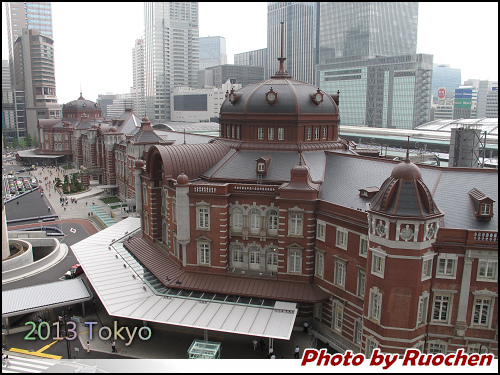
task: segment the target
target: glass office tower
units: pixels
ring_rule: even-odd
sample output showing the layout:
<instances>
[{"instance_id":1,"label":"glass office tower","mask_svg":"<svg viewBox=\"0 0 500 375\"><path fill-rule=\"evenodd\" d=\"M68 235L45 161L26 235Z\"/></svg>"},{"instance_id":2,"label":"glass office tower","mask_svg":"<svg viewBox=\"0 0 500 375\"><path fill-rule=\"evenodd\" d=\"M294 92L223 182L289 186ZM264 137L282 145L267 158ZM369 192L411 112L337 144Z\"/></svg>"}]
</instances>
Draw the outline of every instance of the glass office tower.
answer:
<instances>
[{"instance_id":1,"label":"glass office tower","mask_svg":"<svg viewBox=\"0 0 500 375\"><path fill-rule=\"evenodd\" d=\"M144 42L145 70L146 114L153 123L164 122L170 120L170 96L174 86L185 86L196 87L197 81L197 72L199 68L199 51L198 2L146 2L144 6L145 32Z\"/></svg>"},{"instance_id":2,"label":"glass office tower","mask_svg":"<svg viewBox=\"0 0 500 375\"><path fill-rule=\"evenodd\" d=\"M418 2L327 2L320 3L319 48L319 63L324 63L331 59L343 57L360 56L371 58L379 56L392 56L416 53L417 41L418 13Z\"/></svg>"},{"instance_id":3,"label":"glass office tower","mask_svg":"<svg viewBox=\"0 0 500 375\"><path fill-rule=\"evenodd\" d=\"M280 57L281 49L281 27L280 23L284 21L284 57L286 57L285 68L294 79L312 84L314 83L315 73L315 66L317 63L317 35L318 3L306 2L268 2L268 14L267 27L268 31L267 44L268 57L267 64L267 73L270 77L278 70L279 66L277 58Z\"/></svg>"},{"instance_id":4,"label":"glass office tower","mask_svg":"<svg viewBox=\"0 0 500 375\"><path fill-rule=\"evenodd\" d=\"M201 70L205 69L209 67L222 65L227 64L226 45L226 38L218 36L214 36L212 37L199 37L199 50L200 62L199 69Z\"/></svg>"}]
</instances>

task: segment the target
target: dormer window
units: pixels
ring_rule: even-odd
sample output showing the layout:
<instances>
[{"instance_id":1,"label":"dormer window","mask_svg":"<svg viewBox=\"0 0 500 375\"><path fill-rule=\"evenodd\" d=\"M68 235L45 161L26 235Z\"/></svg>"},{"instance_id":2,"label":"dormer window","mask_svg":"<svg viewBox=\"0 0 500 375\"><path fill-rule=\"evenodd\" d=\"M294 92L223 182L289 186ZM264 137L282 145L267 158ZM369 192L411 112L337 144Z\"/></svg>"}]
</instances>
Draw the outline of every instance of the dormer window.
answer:
<instances>
[{"instance_id":1,"label":"dormer window","mask_svg":"<svg viewBox=\"0 0 500 375\"><path fill-rule=\"evenodd\" d=\"M264 175L264 176L268 174L271 160L272 159L269 154L261 157L256 160L257 164L256 172L259 174Z\"/></svg>"},{"instance_id":2,"label":"dormer window","mask_svg":"<svg viewBox=\"0 0 500 375\"><path fill-rule=\"evenodd\" d=\"M484 193L475 188L468 192L471 201L473 212L475 216L476 220L490 221L493 216L493 207L494 200L485 195Z\"/></svg>"},{"instance_id":3,"label":"dormer window","mask_svg":"<svg viewBox=\"0 0 500 375\"><path fill-rule=\"evenodd\" d=\"M359 196L361 197L370 199L378 193L379 189L378 187L369 187L365 188L359 189Z\"/></svg>"}]
</instances>

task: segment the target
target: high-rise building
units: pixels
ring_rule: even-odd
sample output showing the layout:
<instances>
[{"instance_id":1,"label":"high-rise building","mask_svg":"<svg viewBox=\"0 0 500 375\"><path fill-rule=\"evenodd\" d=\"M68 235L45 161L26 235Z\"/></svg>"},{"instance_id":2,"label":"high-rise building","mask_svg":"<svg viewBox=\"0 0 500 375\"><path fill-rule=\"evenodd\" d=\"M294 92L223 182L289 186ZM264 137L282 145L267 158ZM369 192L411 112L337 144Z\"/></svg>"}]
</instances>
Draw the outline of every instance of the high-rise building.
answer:
<instances>
[{"instance_id":1,"label":"high-rise building","mask_svg":"<svg viewBox=\"0 0 500 375\"><path fill-rule=\"evenodd\" d=\"M470 79L464 82L464 86L470 86L474 87L477 91L477 99L476 116L470 118L481 118L485 117L490 118L498 118L498 81L493 81L473 79Z\"/></svg>"},{"instance_id":2,"label":"high-rise building","mask_svg":"<svg viewBox=\"0 0 500 375\"><path fill-rule=\"evenodd\" d=\"M37 135L37 119L61 118L61 106L57 104L54 63L54 56L53 39L33 29L24 28L22 34L16 40L14 44L14 68L10 71L14 73L13 78L13 88L17 91L24 91L26 111L26 132L32 135Z\"/></svg>"},{"instance_id":3,"label":"high-rise building","mask_svg":"<svg viewBox=\"0 0 500 375\"><path fill-rule=\"evenodd\" d=\"M52 19L51 2L6 2L10 74L12 87L15 91L16 102L20 103L19 107L25 107L26 113L18 118L23 120L16 125L19 129L18 134L37 135L37 119L50 118L56 118L61 116L61 106L57 104L55 82ZM25 99L20 98L20 92L24 92ZM25 129L20 129L22 123Z\"/></svg>"},{"instance_id":4,"label":"high-rise building","mask_svg":"<svg viewBox=\"0 0 500 375\"><path fill-rule=\"evenodd\" d=\"M433 103L437 103L439 99L438 96L438 90L445 87L445 97L452 98L455 90L460 86L462 82L461 77L461 69L451 68L449 64L434 64L433 70L432 81L432 89Z\"/></svg>"},{"instance_id":5,"label":"high-rise building","mask_svg":"<svg viewBox=\"0 0 500 375\"><path fill-rule=\"evenodd\" d=\"M315 66L317 63L317 26L319 3L309 2L268 2L267 36L268 64L266 78L274 74L277 60L283 49L283 55L287 58L285 67L288 72L294 79L312 84L314 83L315 73ZM282 47L281 40L281 22L284 22L284 42Z\"/></svg>"},{"instance_id":6,"label":"high-rise building","mask_svg":"<svg viewBox=\"0 0 500 375\"><path fill-rule=\"evenodd\" d=\"M170 96L174 86L184 86L195 87L197 82L197 72L199 67L198 18L198 2L146 2L144 6L145 32L144 42L145 66L146 114L153 123L162 122L170 120Z\"/></svg>"},{"instance_id":7,"label":"high-rise building","mask_svg":"<svg viewBox=\"0 0 500 375\"><path fill-rule=\"evenodd\" d=\"M209 67L227 64L226 41L224 37L216 36L210 37L199 37L199 50L200 62L199 69L201 70L205 69Z\"/></svg>"},{"instance_id":8,"label":"high-rise building","mask_svg":"<svg viewBox=\"0 0 500 375\"><path fill-rule=\"evenodd\" d=\"M21 34L22 29L24 28L36 30L51 38L53 37L51 2L7 2L5 3L7 14L7 25L9 52L9 62L12 69L13 67L13 53L15 41ZM13 77L13 72L11 69L11 77ZM12 85L16 82L12 81Z\"/></svg>"},{"instance_id":9,"label":"high-rise building","mask_svg":"<svg viewBox=\"0 0 500 375\"><path fill-rule=\"evenodd\" d=\"M477 86L471 85L471 81L466 81L466 84L455 89L454 102L454 106L453 119L476 119L478 93Z\"/></svg>"},{"instance_id":10,"label":"high-rise building","mask_svg":"<svg viewBox=\"0 0 500 375\"><path fill-rule=\"evenodd\" d=\"M2 60L2 90L11 90L12 88L10 74L9 60Z\"/></svg>"},{"instance_id":11,"label":"high-rise building","mask_svg":"<svg viewBox=\"0 0 500 375\"><path fill-rule=\"evenodd\" d=\"M391 56L416 54L418 18L418 2L325 2L320 4L319 31L319 63L327 63L331 59L343 57L361 56L372 58L379 56Z\"/></svg>"},{"instance_id":12,"label":"high-rise building","mask_svg":"<svg viewBox=\"0 0 500 375\"><path fill-rule=\"evenodd\" d=\"M136 39L134 47L132 51L133 75L133 85L132 89L133 101L133 109L135 113L139 116L145 116L146 112L145 95L145 67L144 44L144 38Z\"/></svg>"},{"instance_id":13,"label":"high-rise building","mask_svg":"<svg viewBox=\"0 0 500 375\"><path fill-rule=\"evenodd\" d=\"M335 59L332 63L318 65L317 70L318 80L320 88L332 95L340 91L340 100L339 107L342 111L342 125L380 127L404 129L412 129L430 120L432 62L433 55L418 54L368 59L355 57Z\"/></svg>"},{"instance_id":14,"label":"high-rise building","mask_svg":"<svg viewBox=\"0 0 500 375\"><path fill-rule=\"evenodd\" d=\"M198 72L198 88L210 86L220 88L229 79L236 79L236 82L243 86L260 81L264 80L264 68L259 66L249 66L243 65L225 64L227 65L216 66L205 69Z\"/></svg>"},{"instance_id":15,"label":"high-rise building","mask_svg":"<svg viewBox=\"0 0 500 375\"><path fill-rule=\"evenodd\" d=\"M267 48L263 48L258 50L250 51L234 55L234 64L237 65L260 66L264 67L264 74L267 78Z\"/></svg>"}]
</instances>

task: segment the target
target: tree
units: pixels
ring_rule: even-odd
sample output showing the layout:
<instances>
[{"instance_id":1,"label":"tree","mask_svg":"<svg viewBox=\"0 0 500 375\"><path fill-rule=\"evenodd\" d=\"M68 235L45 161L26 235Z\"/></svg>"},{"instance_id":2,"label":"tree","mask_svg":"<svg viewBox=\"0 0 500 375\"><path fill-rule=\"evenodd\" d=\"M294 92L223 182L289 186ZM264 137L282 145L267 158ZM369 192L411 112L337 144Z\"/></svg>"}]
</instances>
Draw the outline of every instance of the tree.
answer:
<instances>
[{"instance_id":1,"label":"tree","mask_svg":"<svg viewBox=\"0 0 500 375\"><path fill-rule=\"evenodd\" d=\"M26 144L27 147L31 147L32 145L32 138L30 134L28 133L25 140Z\"/></svg>"},{"instance_id":2,"label":"tree","mask_svg":"<svg viewBox=\"0 0 500 375\"><path fill-rule=\"evenodd\" d=\"M20 138L19 142L19 146L22 148L25 148L26 146L26 142L25 138Z\"/></svg>"},{"instance_id":3,"label":"tree","mask_svg":"<svg viewBox=\"0 0 500 375\"><path fill-rule=\"evenodd\" d=\"M18 149L19 147L19 143L18 139L14 138L12 142L12 146L14 149Z\"/></svg>"},{"instance_id":4,"label":"tree","mask_svg":"<svg viewBox=\"0 0 500 375\"><path fill-rule=\"evenodd\" d=\"M32 146L34 147L38 147L40 145L38 139L37 133L34 133L34 134L32 138Z\"/></svg>"}]
</instances>

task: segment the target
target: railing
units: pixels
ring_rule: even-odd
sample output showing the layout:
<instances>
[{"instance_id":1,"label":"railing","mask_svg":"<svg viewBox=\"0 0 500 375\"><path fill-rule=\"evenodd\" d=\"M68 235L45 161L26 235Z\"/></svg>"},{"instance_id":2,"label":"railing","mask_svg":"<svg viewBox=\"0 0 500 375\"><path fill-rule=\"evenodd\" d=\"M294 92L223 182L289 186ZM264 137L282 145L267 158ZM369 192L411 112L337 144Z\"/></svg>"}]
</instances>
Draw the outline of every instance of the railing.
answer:
<instances>
[{"instance_id":1,"label":"railing","mask_svg":"<svg viewBox=\"0 0 500 375\"><path fill-rule=\"evenodd\" d=\"M476 231L475 233L474 231L474 241L483 242L498 242L498 233L496 232L480 232Z\"/></svg>"},{"instance_id":2,"label":"railing","mask_svg":"<svg viewBox=\"0 0 500 375\"><path fill-rule=\"evenodd\" d=\"M273 186L251 185L231 185L232 189L231 190L236 193L254 193L271 194L275 194L277 189L277 187Z\"/></svg>"},{"instance_id":3,"label":"railing","mask_svg":"<svg viewBox=\"0 0 500 375\"><path fill-rule=\"evenodd\" d=\"M192 186L192 192L197 193L203 193L214 194L218 191L217 190L215 186Z\"/></svg>"}]
</instances>

